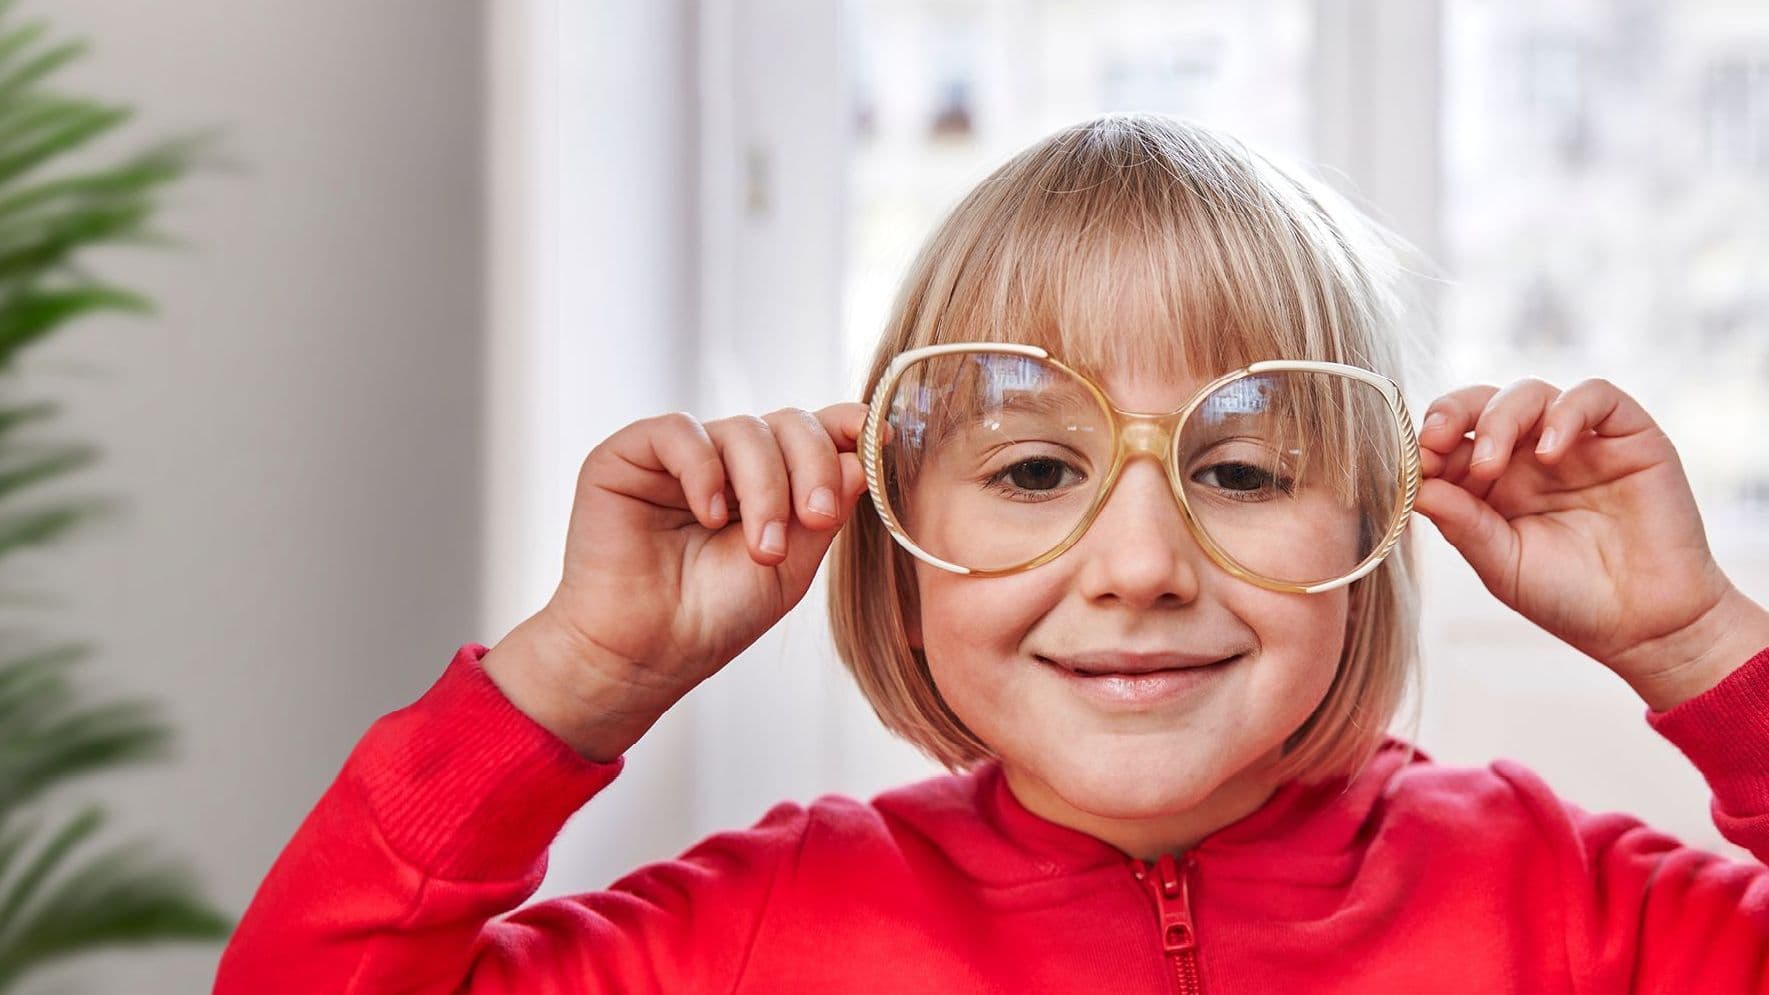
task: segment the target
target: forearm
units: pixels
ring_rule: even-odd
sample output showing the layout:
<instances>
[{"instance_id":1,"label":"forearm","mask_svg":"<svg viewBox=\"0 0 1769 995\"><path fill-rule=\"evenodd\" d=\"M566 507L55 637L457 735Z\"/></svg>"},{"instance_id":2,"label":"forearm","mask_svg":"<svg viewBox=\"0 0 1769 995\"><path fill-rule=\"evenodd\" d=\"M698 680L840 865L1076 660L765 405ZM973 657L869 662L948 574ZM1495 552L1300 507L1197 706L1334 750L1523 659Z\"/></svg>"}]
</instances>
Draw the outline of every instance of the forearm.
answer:
<instances>
[{"instance_id":1,"label":"forearm","mask_svg":"<svg viewBox=\"0 0 1769 995\"><path fill-rule=\"evenodd\" d=\"M616 776L624 764L591 765L513 707L478 669L483 646L463 646L439 681L417 701L374 722L271 868L224 953L217 976L216 995L327 992L457 993L474 970L475 949L494 917L516 907L542 883L547 848L567 818Z\"/></svg>"}]
</instances>

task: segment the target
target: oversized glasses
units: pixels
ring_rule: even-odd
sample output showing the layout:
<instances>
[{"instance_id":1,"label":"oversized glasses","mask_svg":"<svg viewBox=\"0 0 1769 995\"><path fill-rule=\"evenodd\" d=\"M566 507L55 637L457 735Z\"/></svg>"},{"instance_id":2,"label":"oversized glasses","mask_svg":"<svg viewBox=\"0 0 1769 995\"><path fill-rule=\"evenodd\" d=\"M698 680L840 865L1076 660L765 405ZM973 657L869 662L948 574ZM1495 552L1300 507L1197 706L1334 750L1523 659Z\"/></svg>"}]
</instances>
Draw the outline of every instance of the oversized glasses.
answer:
<instances>
[{"instance_id":1,"label":"oversized glasses","mask_svg":"<svg viewBox=\"0 0 1769 995\"><path fill-rule=\"evenodd\" d=\"M1264 360L1211 380L1177 411L1151 415L1118 409L1095 382L1032 345L958 342L915 349L895 357L875 389L861 436L861 456L874 504L895 540L918 559L954 573L1001 576L1043 565L1073 546L1100 513L1128 459L1144 454L1161 462L1188 529L1208 556L1229 573L1265 589L1313 594L1349 584L1375 569L1398 542L1410 518L1420 479L1419 444L1397 384L1372 371L1344 364L1295 360Z\"/></svg>"}]
</instances>

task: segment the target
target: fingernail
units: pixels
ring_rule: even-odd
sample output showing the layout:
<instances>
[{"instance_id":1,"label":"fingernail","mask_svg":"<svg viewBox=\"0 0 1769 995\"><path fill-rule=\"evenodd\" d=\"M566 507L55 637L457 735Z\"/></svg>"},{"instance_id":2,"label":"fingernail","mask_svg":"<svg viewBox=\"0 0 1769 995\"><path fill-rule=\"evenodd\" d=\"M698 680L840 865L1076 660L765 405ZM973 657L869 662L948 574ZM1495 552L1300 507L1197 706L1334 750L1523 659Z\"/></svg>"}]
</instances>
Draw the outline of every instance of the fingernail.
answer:
<instances>
[{"instance_id":1,"label":"fingernail","mask_svg":"<svg viewBox=\"0 0 1769 995\"><path fill-rule=\"evenodd\" d=\"M1539 454L1545 453L1552 449L1557 441L1558 433L1556 428L1548 428L1542 433L1535 451Z\"/></svg>"},{"instance_id":2,"label":"fingernail","mask_svg":"<svg viewBox=\"0 0 1769 995\"><path fill-rule=\"evenodd\" d=\"M1433 430L1447 423L1447 416L1441 412L1433 412L1426 417L1423 426L1423 431L1428 432Z\"/></svg>"},{"instance_id":3,"label":"fingernail","mask_svg":"<svg viewBox=\"0 0 1769 995\"><path fill-rule=\"evenodd\" d=\"M777 521L770 521L764 526L760 545L762 550L767 553L779 555L785 553L784 523Z\"/></svg>"},{"instance_id":4,"label":"fingernail","mask_svg":"<svg viewBox=\"0 0 1769 995\"><path fill-rule=\"evenodd\" d=\"M1479 439L1476 445L1472 457L1471 464L1478 464L1492 459L1495 455L1495 445L1491 437Z\"/></svg>"},{"instance_id":5,"label":"fingernail","mask_svg":"<svg viewBox=\"0 0 1769 995\"><path fill-rule=\"evenodd\" d=\"M836 514L836 505L834 495L830 488L821 486L813 490L809 498L809 505L810 509L825 516L832 517Z\"/></svg>"},{"instance_id":6,"label":"fingernail","mask_svg":"<svg viewBox=\"0 0 1769 995\"><path fill-rule=\"evenodd\" d=\"M713 495L709 503L709 514L715 520L721 520L725 518L726 514L726 501L722 493Z\"/></svg>"}]
</instances>

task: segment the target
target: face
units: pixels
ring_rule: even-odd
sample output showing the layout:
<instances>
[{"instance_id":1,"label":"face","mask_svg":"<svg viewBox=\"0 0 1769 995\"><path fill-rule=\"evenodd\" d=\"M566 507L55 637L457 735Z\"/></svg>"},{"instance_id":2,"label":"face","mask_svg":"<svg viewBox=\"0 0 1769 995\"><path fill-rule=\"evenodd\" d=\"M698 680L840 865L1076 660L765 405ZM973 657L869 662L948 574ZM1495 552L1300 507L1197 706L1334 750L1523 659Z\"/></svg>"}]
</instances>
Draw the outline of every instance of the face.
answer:
<instances>
[{"instance_id":1,"label":"face","mask_svg":"<svg viewBox=\"0 0 1769 995\"><path fill-rule=\"evenodd\" d=\"M1049 820L1090 833L1132 854L1147 856L1191 845L1197 838L1259 807L1275 786L1266 774L1284 743L1319 705L1331 684L1346 636L1347 588L1312 594L1279 593L1239 580L1217 566L1191 536L1159 463L1142 457L1127 463L1104 507L1080 541L1049 563L1009 576L986 578L958 575L916 561L920 608L910 641L924 650L933 680L952 711L999 755L1010 787L1025 806ZM1176 653L1239 658L1199 674L1191 687L1158 702L1102 702L1077 687L1077 679L1044 661L1103 652ZM1204 380L1174 381L1116 371L1099 382L1116 405L1129 411L1171 411L1185 403Z\"/></svg>"}]
</instances>

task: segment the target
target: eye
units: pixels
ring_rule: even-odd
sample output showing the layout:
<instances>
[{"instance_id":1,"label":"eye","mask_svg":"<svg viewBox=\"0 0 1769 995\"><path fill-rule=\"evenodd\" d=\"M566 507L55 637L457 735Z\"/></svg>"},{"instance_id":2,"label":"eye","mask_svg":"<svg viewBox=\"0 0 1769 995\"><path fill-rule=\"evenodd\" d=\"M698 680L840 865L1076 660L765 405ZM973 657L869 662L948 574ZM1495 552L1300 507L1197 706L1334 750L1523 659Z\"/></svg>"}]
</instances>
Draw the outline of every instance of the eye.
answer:
<instances>
[{"instance_id":1,"label":"eye","mask_svg":"<svg viewBox=\"0 0 1769 995\"><path fill-rule=\"evenodd\" d=\"M1039 458L1019 462L1008 468L1005 472L1007 476L1015 485L1024 489L1037 491L1054 489L1062 483L1064 472L1070 468L1059 460L1048 458Z\"/></svg>"},{"instance_id":2,"label":"eye","mask_svg":"<svg viewBox=\"0 0 1769 995\"><path fill-rule=\"evenodd\" d=\"M1193 479L1200 483L1232 493L1251 495L1264 491L1276 490L1285 494L1293 493L1294 481L1287 477L1276 477L1263 467L1243 462L1224 462L1209 466L1195 474Z\"/></svg>"},{"instance_id":3,"label":"eye","mask_svg":"<svg viewBox=\"0 0 1769 995\"><path fill-rule=\"evenodd\" d=\"M1013 498L1035 500L1051 495L1065 485L1065 476L1072 478L1069 483L1077 483L1086 479L1085 475L1060 459L1052 457L1037 457L1016 462L989 476L985 482L987 487Z\"/></svg>"}]
</instances>

